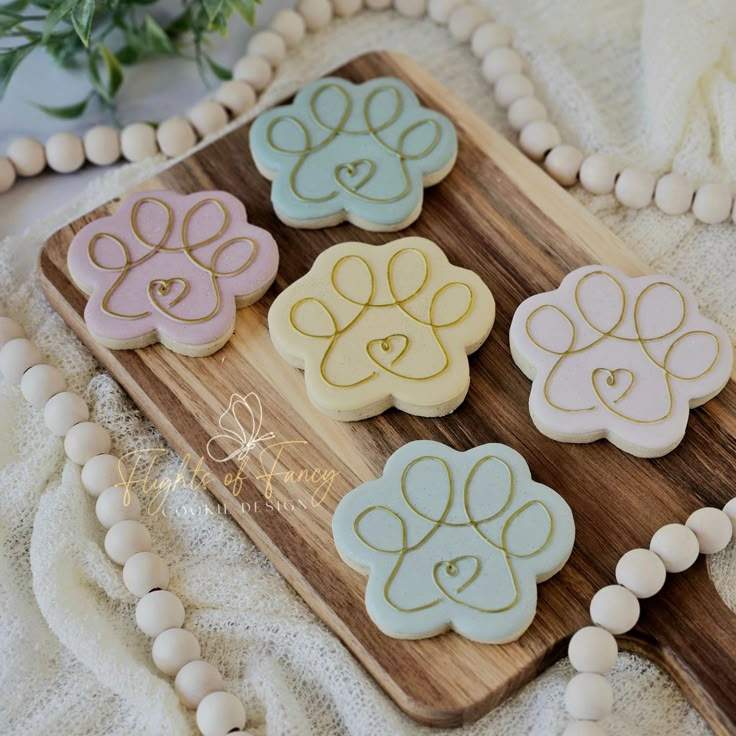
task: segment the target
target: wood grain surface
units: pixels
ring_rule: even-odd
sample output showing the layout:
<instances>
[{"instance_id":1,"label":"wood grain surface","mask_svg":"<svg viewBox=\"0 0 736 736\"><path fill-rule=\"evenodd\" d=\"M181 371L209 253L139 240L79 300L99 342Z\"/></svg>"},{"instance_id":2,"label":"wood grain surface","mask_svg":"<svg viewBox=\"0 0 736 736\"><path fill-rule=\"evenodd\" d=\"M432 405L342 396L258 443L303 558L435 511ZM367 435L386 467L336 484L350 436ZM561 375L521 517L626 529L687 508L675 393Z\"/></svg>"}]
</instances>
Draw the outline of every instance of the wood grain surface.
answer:
<instances>
[{"instance_id":1,"label":"wood grain surface","mask_svg":"<svg viewBox=\"0 0 736 736\"><path fill-rule=\"evenodd\" d=\"M385 74L400 77L415 89L423 103L448 115L459 129L459 158L453 171L441 184L427 191L422 217L400 235L367 233L347 224L319 231L292 230L278 222L269 203L270 185L256 171L248 150L246 125L149 181L143 189L168 188L184 193L214 188L230 191L245 202L251 222L271 230L280 246L282 263L276 284L257 305L239 311L235 337L220 351L209 358L185 358L160 347L111 352L92 341L82 320L85 298L69 280L65 256L71 238L86 222L117 209L112 201L51 236L41 256L42 283L49 300L174 447L193 466L204 455L208 488L406 714L437 727L457 725L479 718L563 655L569 635L587 622L590 597L600 586L612 583L616 560L628 549L647 545L654 531L663 524L682 520L703 504L721 507L734 493L736 470L736 389L733 379L720 397L692 412L686 438L676 451L658 460L636 459L603 442L585 445L561 444L544 437L532 426L527 407L530 385L509 356L508 329L515 307L527 296L555 288L569 270L595 261L619 267L631 275L647 272L620 241L534 165L407 57L381 52L358 57L335 73L357 82ZM366 579L341 562L332 543L329 521L339 498L358 484L381 474L386 458L403 443L418 438L440 440L461 451L486 442L504 442L524 454L536 479L558 490L572 507L577 523L576 547L564 571L540 586L537 618L518 642L501 646L479 645L451 633L421 641L389 640L367 617L363 600ZM381 244L401 235L419 235L437 241L456 265L474 269L490 287L497 301L497 321L489 341L471 358L471 386L466 401L452 416L425 420L392 410L374 419L348 425L325 418L307 401L302 373L286 364L273 350L267 331L267 311L276 294L307 271L318 253L333 244L350 240ZM662 593L643 603L641 622L621 645L652 657L672 674L718 735L736 732L736 618L716 594L701 559L692 570L668 580ZM293 443L252 453L241 485L236 484L237 462L215 463L206 456L206 445L233 393L257 392L263 404L263 432L275 432L276 441ZM313 479L299 470L320 468L338 472L323 501ZM275 458L277 475L266 477Z\"/></svg>"}]
</instances>

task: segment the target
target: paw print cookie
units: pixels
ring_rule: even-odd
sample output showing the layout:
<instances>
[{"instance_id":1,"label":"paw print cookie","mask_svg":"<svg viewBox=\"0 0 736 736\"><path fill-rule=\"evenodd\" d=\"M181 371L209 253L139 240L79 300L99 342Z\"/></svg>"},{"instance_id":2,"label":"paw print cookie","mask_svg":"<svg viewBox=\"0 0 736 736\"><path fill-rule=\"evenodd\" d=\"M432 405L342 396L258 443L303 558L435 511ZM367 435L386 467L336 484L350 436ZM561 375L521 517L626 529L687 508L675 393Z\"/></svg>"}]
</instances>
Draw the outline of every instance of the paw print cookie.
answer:
<instances>
[{"instance_id":1,"label":"paw print cookie","mask_svg":"<svg viewBox=\"0 0 736 736\"><path fill-rule=\"evenodd\" d=\"M657 457L672 451L684 437L690 409L710 400L727 385L733 366L733 352L729 338L723 329L699 313L697 303L684 286L673 279L658 275L630 278L618 270L603 266L588 266L570 273L556 290L533 296L522 303L515 313L510 331L510 345L515 362L533 382L529 403L532 419L540 432L559 441L587 443L604 437L624 451L640 457Z\"/></svg>"},{"instance_id":2,"label":"paw print cookie","mask_svg":"<svg viewBox=\"0 0 736 736\"><path fill-rule=\"evenodd\" d=\"M310 271L279 295L269 311L269 328L274 347L289 363L304 370L307 393L313 404L328 416L351 422L376 415L392 406L420 416L440 416L452 412L463 400L470 384L468 355L480 347L488 336L494 322L495 308L491 291L474 272L451 265L440 248L427 239L411 237L380 246L352 242L335 245L319 255Z\"/></svg>"},{"instance_id":3,"label":"paw print cookie","mask_svg":"<svg viewBox=\"0 0 736 736\"><path fill-rule=\"evenodd\" d=\"M149 191L128 196L114 215L97 219L84 227L73 239L68 254L69 271L77 286L89 296L84 315L87 327L97 341L111 349L137 348L160 342L172 351L191 356L205 356L217 351L233 334L237 309L258 301L276 277L279 259L276 243L268 232L249 223L242 203L230 194L216 190L183 195L168 191Z\"/></svg>"},{"instance_id":4,"label":"paw print cookie","mask_svg":"<svg viewBox=\"0 0 736 736\"><path fill-rule=\"evenodd\" d=\"M259 116L250 129L250 149L259 171L272 182L272 203L279 218L290 226L308 228L328 227L347 220L366 230L395 231L410 225L420 215L424 188L436 184L450 172L457 154L457 137L454 127L445 116L421 106L415 94L406 84L395 78L376 78L360 85L336 77L321 79L302 89L291 104L272 109Z\"/></svg>"},{"instance_id":5,"label":"paw print cookie","mask_svg":"<svg viewBox=\"0 0 736 736\"><path fill-rule=\"evenodd\" d=\"M431 637L450 629L474 641L499 644L520 638L536 614L537 584L555 575L567 561L574 545L575 529L572 513L565 500L550 488L532 480L528 466L520 454L503 444L486 444L462 453L440 443L423 440L406 444L389 458L382 476L351 491L340 501L333 517L333 535L338 552L347 564L368 576L365 598L367 611L380 630L394 638L413 639Z\"/></svg>"}]
</instances>

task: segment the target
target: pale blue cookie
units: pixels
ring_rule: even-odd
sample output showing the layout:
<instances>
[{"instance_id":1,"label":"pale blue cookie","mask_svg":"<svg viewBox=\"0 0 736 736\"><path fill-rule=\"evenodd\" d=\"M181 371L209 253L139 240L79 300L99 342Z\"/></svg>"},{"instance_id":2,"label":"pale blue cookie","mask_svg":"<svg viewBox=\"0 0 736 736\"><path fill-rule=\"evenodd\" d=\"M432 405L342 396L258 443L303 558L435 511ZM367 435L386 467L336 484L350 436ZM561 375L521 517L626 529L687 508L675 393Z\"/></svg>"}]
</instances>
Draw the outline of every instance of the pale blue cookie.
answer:
<instances>
[{"instance_id":1,"label":"pale blue cookie","mask_svg":"<svg viewBox=\"0 0 736 736\"><path fill-rule=\"evenodd\" d=\"M250 149L259 171L272 182L272 203L279 218L288 225L311 228L325 227L347 220L365 229L381 231L398 230L411 224L420 214L424 187L436 184L449 173L457 155L457 136L453 125L444 115L421 106L415 94L406 84L395 78L376 78L358 86L336 76L318 80L302 89L291 104L266 111L257 118L250 129Z\"/></svg>"},{"instance_id":2,"label":"pale blue cookie","mask_svg":"<svg viewBox=\"0 0 736 736\"><path fill-rule=\"evenodd\" d=\"M332 522L334 540L341 557L353 568L368 575L366 598L367 611L380 630L394 638L412 639L430 637L449 629L481 643L502 643L515 640L529 627L536 613L537 584L557 573L567 561L574 545L575 527L571 510L562 497L550 488L532 480L528 466L521 455L503 444L486 444L461 453L439 442L422 440L406 444L388 459L382 476L351 491L339 503Z\"/></svg>"}]
</instances>

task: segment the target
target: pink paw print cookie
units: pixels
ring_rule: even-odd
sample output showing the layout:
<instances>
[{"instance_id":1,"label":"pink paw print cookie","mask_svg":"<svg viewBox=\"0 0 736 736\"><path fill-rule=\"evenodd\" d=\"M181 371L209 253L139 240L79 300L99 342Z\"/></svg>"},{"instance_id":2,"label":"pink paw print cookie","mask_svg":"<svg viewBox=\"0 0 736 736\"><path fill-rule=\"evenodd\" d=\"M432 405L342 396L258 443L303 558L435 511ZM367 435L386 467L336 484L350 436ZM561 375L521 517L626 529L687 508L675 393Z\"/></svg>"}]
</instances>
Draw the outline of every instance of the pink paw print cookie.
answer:
<instances>
[{"instance_id":1,"label":"pink paw print cookie","mask_svg":"<svg viewBox=\"0 0 736 736\"><path fill-rule=\"evenodd\" d=\"M557 290L529 297L515 312L510 331L510 345L515 362L533 383L529 403L532 420L543 434L563 442L590 442L604 437L623 450L639 457L659 457L673 450L684 438L690 410L715 397L727 385L733 366L733 350L726 331L699 313L696 301L683 285L669 277L658 275L630 278L614 268L588 265L567 275Z\"/></svg>"},{"instance_id":2,"label":"pink paw print cookie","mask_svg":"<svg viewBox=\"0 0 736 736\"><path fill-rule=\"evenodd\" d=\"M169 191L148 191L131 195L123 201L114 215L97 219L83 228L73 239L68 254L69 271L77 286L89 296L84 315L87 328L97 341L111 349L139 348L158 342L178 353L197 357L212 354L225 344L233 334L237 309L252 304L264 294L275 279L279 261L278 249L270 233L249 223L243 203L231 195L217 190L184 195Z\"/></svg>"}]
</instances>

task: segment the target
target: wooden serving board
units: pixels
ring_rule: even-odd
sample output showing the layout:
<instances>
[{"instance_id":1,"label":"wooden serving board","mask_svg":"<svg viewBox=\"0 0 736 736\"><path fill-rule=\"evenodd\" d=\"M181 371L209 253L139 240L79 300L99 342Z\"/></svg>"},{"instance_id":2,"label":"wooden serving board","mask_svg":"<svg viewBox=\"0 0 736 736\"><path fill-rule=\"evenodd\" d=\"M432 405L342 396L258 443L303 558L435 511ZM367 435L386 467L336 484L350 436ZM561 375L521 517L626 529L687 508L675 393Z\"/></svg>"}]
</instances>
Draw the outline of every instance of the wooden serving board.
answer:
<instances>
[{"instance_id":1,"label":"wooden serving board","mask_svg":"<svg viewBox=\"0 0 736 736\"><path fill-rule=\"evenodd\" d=\"M583 445L562 444L546 438L533 427L527 408L530 383L515 366L509 353L508 328L516 306L529 295L555 288L568 271L593 261L617 266L632 275L646 272L621 243L570 196L408 58L388 53L372 53L353 60L335 73L356 82L383 75L398 76L416 90L423 103L448 115L459 129L459 156L453 172L439 185L427 191L422 217L402 234L429 237L444 248L452 263L475 270L490 287L497 301L497 320L490 339L471 359L471 389L457 412L442 419L417 418L394 410L361 423L338 423L320 414L307 400L302 373L286 364L273 349L267 332L267 311L277 293L305 273L321 250L350 239L380 244L400 236L364 232L349 224L318 231L294 230L279 223L271 208L268 183L258 174L248 151L248 129L245 125L154 178L142 188L168 188L185 193L206 189L227 189L246 203L250 220L275 234L283 259L276 285L257 305L239 311L235 336L218 354L202 359L182 357L159 346L114 353L94 343L82 320L85 298L70 281L65 262L70 239L85 223L116 210L116 201L103 206L52 235L41 256L42 283L49 300L180 454L194 463L202 457L210 491L405 712L423 723L451 727L479 718L564 654L567 638L587 621L589 600L598 587L612 583L616 560L629 548L647 546L654 531L665 523L682 520L703 504L721 507L733 494L736 474L736 385L733 380L717 399L692 412L687 437L677 450L659 460L637 460L605 442ZM335 504L354 486L380 475L387 457L405 442L419 438L437 439L461 451L485 442L503 442L523 452L536 479L558 490L572 507L577 523L576 547L568 564L556 577L540 586L537 619L518 642L501 646L480 645L451 634L415 642L384 637L367 616L363 600L366 579L341 562L332 543L330 524ZM641 623L620 644L657 660L677 681L717 734L736 733L736 618L713 589L702 559L689 572L670 578L659 596L643 603ZM251 454L242 487L235 488L236 461L217 464L206 455L207 440L220 432L217 422L233 394L258 393L263 405L263 432L275 432L276 441L306 441L284 446L270 489L256 451ZM321 504L313 504L316 483L300 469L333 469L339 473ZM277 513L262 509L269 494L271 503L290 501L296 506ZM275 449L264 454L266 467L274 460Z\"/></svg>"}]
</instances>

